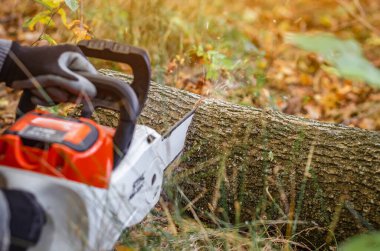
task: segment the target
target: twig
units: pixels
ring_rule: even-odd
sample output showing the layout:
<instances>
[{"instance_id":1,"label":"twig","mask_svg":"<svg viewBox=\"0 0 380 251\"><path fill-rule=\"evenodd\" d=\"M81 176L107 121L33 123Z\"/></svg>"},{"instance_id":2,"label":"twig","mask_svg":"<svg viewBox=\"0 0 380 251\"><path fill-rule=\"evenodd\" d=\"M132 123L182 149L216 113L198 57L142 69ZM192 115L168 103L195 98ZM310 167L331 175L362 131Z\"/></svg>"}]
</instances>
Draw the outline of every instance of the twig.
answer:
<instances>
[{"instance_id":1,"label":"twig","mask_svg":"<svg viewBox=\"0 0 380 251\"><path fill-rule=\"evenodd\" d=\"M177 236L178 232L176 226L168 208L166 204L162 198L160 198L159 202L164 211L165 214L168 221L168 227L170 232L175 236Z\"/></svg>"},{"instance_id":2,"label":"twig","mask_svg":"<svg viewBox=\"0 0 380 251\"><path fill-rule=\"evenodd\" d=\"M45 26L43 26L43 28L39 36L32 44L33 47L37 42L41 41L43 35L44 35L47 28L50 24L53 18L57 13L58 11L61 7L61 5L56 9L55 10L55 11L51 13L49 20Z\"/></svg>"},{"instance_id":3,"label":"twig","mask_svg":"<svg viewBox=\"0 0 380 251\"><path fill-rule=\"evenodd\" d=\"M286 244L300 247L306 250L311 250L309 251L313 250L307 247L307 246L300 243L299 243L285 239L281 239L277 238L273 239L274 238L267 238L263 240L266 240L277 243L282 243Z\"/></svg>"},{"instance_id":4,"label":"twig","mask_svg":"<svg viewBox=\"0 0 380 251\"><path fill-rule=\"evenodd\" d=\"M353 11L348 8L346 2L343 0L336 0L337 3L342 6L345 11L360 23L378 36L380 36L380 30L376 28L367 21L363 16L359 16L353 12Z\"/></svg>"},{"instance_id":5,"label":"twig","mask_svg":"<svg viewBox=\"0 0 380 251\"><path fill-rule=\"evenodd\" d=\"M364 18L366 18L366 14L360 2L360 0L353 0L354 3L356 8L357 8L360 13L360 15Z\"/></svg>"}]
</instances>

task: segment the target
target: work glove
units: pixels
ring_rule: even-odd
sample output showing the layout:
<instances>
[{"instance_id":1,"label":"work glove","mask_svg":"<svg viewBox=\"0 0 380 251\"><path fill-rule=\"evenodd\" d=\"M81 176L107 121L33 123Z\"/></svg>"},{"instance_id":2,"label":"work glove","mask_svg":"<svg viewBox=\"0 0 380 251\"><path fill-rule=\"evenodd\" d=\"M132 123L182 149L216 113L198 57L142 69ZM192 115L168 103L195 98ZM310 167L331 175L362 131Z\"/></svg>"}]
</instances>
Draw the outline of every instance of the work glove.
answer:
<instances>
[{"instance_id":1,"label":"work glove","mask_svg":"<svg viewBox=\"0 0 380 251\"><path fill-rule=\"evenodd\" d=\"M90 99L96 96L96 89L94 85L85 78L79 75L78 72L82 72L97 73L95 69L82 53L78 47L71 45L46 46L40 47L33 47L21 46L17 43L13 42L7 57L0 72L0 82L5 82L9 87L19 90L30 90L32 97L31 99L32 103L40 105L54 105L53 101L58 103L65 102L73 102L80 96L88 96Z\"/></svg>"},{"instance_id":2,"label":"work glove","mask_svg":"<svg viewBox=\"0 0 380 251\"><path fill-rule=\"evenodd\" d=\"M9 250L9 251L16 250L29 250L29 248L37 244L40 238L44 226L47 221L46 213L44 209L40 204L34 195L26 191L11 189L0 189L2 206L7 208L7 210L0 212L6 214L8 219L2 224L7 223L9 229L7 235L9 240L4 240L9 243L4 243L2 251ZM9 244L9 249L5 247Z\"/></svg>"}]
</instances>

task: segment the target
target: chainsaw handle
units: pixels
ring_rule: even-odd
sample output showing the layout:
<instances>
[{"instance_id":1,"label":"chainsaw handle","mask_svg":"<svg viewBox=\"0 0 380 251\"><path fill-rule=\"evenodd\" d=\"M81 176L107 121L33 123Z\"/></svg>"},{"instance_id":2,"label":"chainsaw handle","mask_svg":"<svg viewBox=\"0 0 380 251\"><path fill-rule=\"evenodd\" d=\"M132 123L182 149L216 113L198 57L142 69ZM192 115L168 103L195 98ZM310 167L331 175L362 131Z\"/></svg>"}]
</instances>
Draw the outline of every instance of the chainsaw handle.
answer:
<instances>
[{"instance_id":1,"label":"chainsaw handle","mask_svg":"<svg viewBox=\"0 0 380 251\"><path fill-rule=\"evenodd\" d=\"M150 61L147 52L142 49L124 44L120 44L112 41L98 40L83 40L78 43L78 46L87 57L91 57L101 59L123 63L130 65L133 72L134 78L131 87L135 92L139 101L139 113L140 113L147 98L150 84L151 69L150 68ZM16 117L20 117L25 113L35 109L35 105L30 100L31 96L31 92L25 89L18 105L19 111Z\"/></svg>"},{"instance_id":2,"label":"chainsaw handle","mask_svg":"<svg viewBox=\"0 0 380 251\"><path fill-rule=\"evenodd\" d=\"M139 102L139 114L143 107L146 100L150 84L151 69L150 68L150 61L148 55L146 51L140 48L135 47L124 44L117 43L112 41L100 40L83 40L78 43L78 47L81 49L85 56L90 57L112 61L122 63L128 64L132 69L134 78L131 86L137 95Z\"/></svg>"},{"instance_id":3,"label":"chainsaw handle","mask_svg":"<svg viewBox=\"0 0 380 251\"><path fill-rule=\"evenodd\" d=\"M94 84L97 89L97 94L91 103L94 108L101 107L110 109L120 111L120 116L118 125L113 138L114 146L114 167L116 167L119 162L126 154L130 145L139 113L140 108L137 96L131 86L121 80L97 74L85 73L80 73L80 74ZM95 109L90 109L89 104L85 103L82 112L82 117L90 117Z\"/></svg>"},{"instance_id":4,"label":"chainsaw handle","mask_svg":"<svg viewBox=\"0 0 380 251\"><path fill-rule=\"evenodd\" d=\"M32 97L30 90L26 89L24 89L19 101L16 113L16 120L20 118L24 114L35 109L36 105L32 103L31 99Z\"/></svg>"},{"instance_id":5,"label":"chainsaw handle","mask_svg":"<svg viewBox=\"0 0 380 251\"><path fill-rule=\"evenodd\" d=\"M131 67L133 74L133 80L130 86L122 81L103 76L84 73L82 75L93 83L97 89L97 95L93 101L94 107L102 107L117 110L113 97L119 98L120 109L120 116L119 123L114 136L114 143L115 147L114 154L114 166L116 166L121 158L127 153L133 134L136 121L142 109L147 98L150 82L151 71L149 58L145 50L124 44L120 44L112 41L100 40L83 40L78 43L78 47L81 49L85 56L127 64ZM85 104L81 115L89 118L93 111ZM111 100L104 99L104 96L111 97Z\"/></svg>"}]
</instances>

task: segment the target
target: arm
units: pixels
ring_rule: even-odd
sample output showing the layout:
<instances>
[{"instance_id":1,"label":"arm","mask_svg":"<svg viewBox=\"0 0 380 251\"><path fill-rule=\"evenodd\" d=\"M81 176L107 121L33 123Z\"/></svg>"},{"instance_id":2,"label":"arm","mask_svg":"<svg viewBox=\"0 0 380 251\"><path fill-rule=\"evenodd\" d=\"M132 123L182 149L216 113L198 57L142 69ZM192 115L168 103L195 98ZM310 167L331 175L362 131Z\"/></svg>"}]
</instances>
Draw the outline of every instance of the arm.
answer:
<instances>
[{"instance_id":1,"label":"arm","mask_svg":"<svg viewBox=\"0 0 380 251\"><path fill-rule=\"evenodd\" d=\"M0 73L2 68L9 51L12 43L11 41L5 40L0 39Z\"/></svg>"},{"instance_id":2,"label":"arm","mask_svg":"<svg viewBox=\"0 0 380 251\"><path fill-rule=\"evenodd\" d=\"M0 189L0 250L8 250L10 242L10 231L9 227L10 219L10 215L8 203L2 189Z\"/></svg>"},{"instance_id":3,"label":"arm","mask_svg":"<svg viewBox=\"0 0 380 251\"><path fill-rule=\"evenodd\" d=\"M33 194L25 191L12 189L8 189L0 188L0 245L1 251L24 250L28 250L29 247L33 247L39 240L43 227L47 220L45 212Z\"/></svg>"}]
</instances>

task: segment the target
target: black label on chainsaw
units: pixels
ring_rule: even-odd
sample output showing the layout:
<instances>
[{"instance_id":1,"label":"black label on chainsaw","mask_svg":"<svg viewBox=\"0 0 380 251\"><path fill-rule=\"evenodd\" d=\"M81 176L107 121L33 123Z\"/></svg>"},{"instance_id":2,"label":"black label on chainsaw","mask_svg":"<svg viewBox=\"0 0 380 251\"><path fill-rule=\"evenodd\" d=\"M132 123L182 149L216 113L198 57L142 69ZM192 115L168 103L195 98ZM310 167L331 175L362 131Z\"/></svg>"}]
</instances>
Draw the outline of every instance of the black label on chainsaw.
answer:
<instances>
[{"instance_id":1,"label":"black label on chainsaw","mask_svg":"<svg viewBox=\"0 0 380 251\"><path fill-rule=\"evenodd\" d=\"M145 179L143 175L141 175L133 184L132 193L129 198L130 201L142 188L144 184L144 179Z\"/></svg>"},{"instance_id":2,"label":"black label on chainsaw","mask_svg":"<svg viewBox=\"0 0 380 251\"><path fill-rule=\"evenodd\" d=\"M66 132L49 128L40 127L34 126L28 126L28 127L21 131L20 134L21 137L29 139L36 140L43 142L50 143L61 143L63 140L66 133Z\"/></svg>"}]
</instances>

